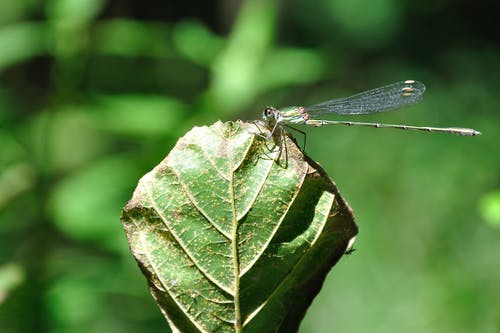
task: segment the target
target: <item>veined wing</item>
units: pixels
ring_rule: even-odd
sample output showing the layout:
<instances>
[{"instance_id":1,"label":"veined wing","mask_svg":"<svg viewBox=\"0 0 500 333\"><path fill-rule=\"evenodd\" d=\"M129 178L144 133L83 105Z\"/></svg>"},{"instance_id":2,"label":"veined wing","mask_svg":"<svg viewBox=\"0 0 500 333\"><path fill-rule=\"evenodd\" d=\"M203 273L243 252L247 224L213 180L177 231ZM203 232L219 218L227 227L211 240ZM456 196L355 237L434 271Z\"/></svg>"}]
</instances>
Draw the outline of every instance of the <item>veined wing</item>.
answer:
<instances>
[{"instance_id":1,"label":"veined wing","mask_svg":"<svg viewBox=\"0 0 500 333\"><path fill-rule=\"evenodd\" d=\"M345 98L334 99L305 108L305 110L310 116L314 117L318 115L331 113L334 114L364 114L387 111L398 108L415 104L422 100L425 89L425 85L418 81L410 80L406 80L359 93Z\"/></svg>"}]
</instances>

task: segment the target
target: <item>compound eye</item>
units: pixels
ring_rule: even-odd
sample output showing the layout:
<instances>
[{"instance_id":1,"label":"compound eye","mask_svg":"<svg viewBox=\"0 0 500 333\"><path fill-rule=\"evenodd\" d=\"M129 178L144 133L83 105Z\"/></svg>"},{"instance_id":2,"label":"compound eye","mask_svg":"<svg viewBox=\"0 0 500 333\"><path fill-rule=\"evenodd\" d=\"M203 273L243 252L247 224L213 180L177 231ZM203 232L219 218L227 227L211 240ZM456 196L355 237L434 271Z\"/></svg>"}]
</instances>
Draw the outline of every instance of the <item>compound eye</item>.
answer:
<instances>
[{"instance_id":1,"label":"compound eye","mask_svg":"<svg viewBox=\"0 0 500 333\"><path fill-rule=\"evenodd\" d=\"M266 107L264 111L264 115L267 117L272 117L273 115L273 109L270 107Z\"/></svg>"}]
</instances>

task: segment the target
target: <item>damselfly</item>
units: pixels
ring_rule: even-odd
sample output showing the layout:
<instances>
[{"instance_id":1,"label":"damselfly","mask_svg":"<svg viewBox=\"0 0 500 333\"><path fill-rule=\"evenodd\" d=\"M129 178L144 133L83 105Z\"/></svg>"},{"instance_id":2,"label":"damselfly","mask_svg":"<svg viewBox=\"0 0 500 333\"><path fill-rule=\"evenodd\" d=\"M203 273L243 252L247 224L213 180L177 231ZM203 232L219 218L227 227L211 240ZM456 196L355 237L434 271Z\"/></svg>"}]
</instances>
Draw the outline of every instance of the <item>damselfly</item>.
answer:
<instances>
[{"instance_id":1,"label":"damselfly","mask_svg":"<svg viewBox=\"0 0 500 333\"><path fill-rule=\"evenodd\" d=\"M405 130L417 130L431 132L442 132L465 136L471 136L480 135L481 133L473 129L451 127L445 128L387 124L332 120L314 119L320 115L327 114L349 115L360 114L366 114L387 111L406 106L412 105L421 101L425 90L425 85L420 82L412 80L406 80L359 93L355 95L345 98L334 99L308 107L297 106L284 108L280 110L273 107L266 107L263 113L263 119L266 126L270 131L269 139L272 137L277 129L283 134L283 126L304 125L314 126L331 125L364 126L379 128L393 128Z\"/></svg>"}]
</instances>

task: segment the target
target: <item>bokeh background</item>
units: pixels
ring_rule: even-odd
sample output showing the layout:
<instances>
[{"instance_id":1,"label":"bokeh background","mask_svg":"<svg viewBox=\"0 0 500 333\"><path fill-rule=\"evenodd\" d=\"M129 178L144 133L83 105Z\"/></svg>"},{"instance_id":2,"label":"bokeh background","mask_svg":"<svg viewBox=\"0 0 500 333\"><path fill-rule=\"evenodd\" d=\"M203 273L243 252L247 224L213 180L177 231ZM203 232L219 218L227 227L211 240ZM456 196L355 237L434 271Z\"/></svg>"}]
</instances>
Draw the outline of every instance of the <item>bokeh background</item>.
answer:
<instances>
[{"instance_id":1,"label":"bokeh background","mask_svg":"<svg viewBox=\"0 0 500 333\"><path fill-rule=\"evenodd\" d=\"M398 112L349 117L353 120L420 125L473 127L483 132L481 137L459 137L451 135L349 127L303 129L308 133L307 153L325 167L355 211L360 230L354 254L343 259L329 275L323 289L308 312L299 332L465 332L500 332L500 114L500 41L498 1L401 1L397 0L237 1L0 0L0 331L4 333L33 332L168 332L167 325L148 292L145 281L130 254L119 219L120 211L131 195L138 179L164 158L179 137L195 125L209 125L218 120L257 119L265 105L307 105L406 79L419 79L428 85L424 103Z\"/></svg>"}]
</instances>

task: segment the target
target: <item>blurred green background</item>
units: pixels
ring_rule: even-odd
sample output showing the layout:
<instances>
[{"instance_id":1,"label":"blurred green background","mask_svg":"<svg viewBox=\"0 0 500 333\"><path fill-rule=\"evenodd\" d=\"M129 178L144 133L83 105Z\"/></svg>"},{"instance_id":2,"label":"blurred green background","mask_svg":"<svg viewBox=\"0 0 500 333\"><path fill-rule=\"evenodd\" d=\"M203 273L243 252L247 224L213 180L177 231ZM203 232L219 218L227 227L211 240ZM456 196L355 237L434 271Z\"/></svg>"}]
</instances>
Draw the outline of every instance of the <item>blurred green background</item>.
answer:
<instances>
[{"instance_id":1,"label":"blurred green background","mask_svg":"<svg viewBox=\"0 0 500 333\"><path fill-rule=\"evenodd\" d=\"M484 132L480 138L365 128L328 127L309 129L307 153L324 166L354 209L360 229L355 253L337 264L303 322L300 332L500 332L500 118L499 114L500 54L497 1L473 1L323 0L315 1L217 1L1 0L0 9L0 332L168 332L168 327L149 294L146 284L129 251L118 216L140 177L163 159L179 138L194 125L209 125L218 120L257 119L265 105L307 105L406 79L419 79L427 84L426 99L418 106L390 113L353 117L349 119L417 125L471 127Z\"/></svg>"}]
</instances>

